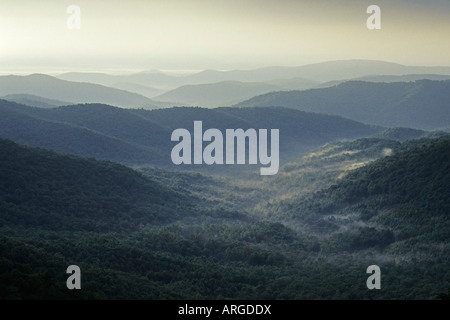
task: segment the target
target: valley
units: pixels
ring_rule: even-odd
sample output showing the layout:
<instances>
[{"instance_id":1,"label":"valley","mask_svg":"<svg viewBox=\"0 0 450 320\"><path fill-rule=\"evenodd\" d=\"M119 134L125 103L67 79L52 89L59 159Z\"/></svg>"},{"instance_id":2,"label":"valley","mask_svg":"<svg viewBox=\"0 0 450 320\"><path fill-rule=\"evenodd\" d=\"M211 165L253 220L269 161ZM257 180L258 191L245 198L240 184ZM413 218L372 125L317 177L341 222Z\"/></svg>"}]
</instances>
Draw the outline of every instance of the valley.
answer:
<instances>
[{"instance_id":1,"label":"valley","mask_svg":"<svg viewBox=\"0 0 450 320\"><path fill-rule=\"evenodd\" d=\"M132 170L111 163L57 155L48 151L20 147L2 140L2 149L10 156L2 158L2 166L10 176L23 176L11 180L2 169L2 276L8 278L11 271L18 275L1 292L3 298L22 297L49 297L85 299L349 299L433 299L446 290L448 283L440 280L446 278L448 259L448 217L446 208L448 172L448 137L402 143L390 140L366 139L326 146L282 168L278 177L264 181L222 177L190 172L179 173L157 169L141 169L143 176ZM404 159L412 159L405 173L422 176L426 180L410 180L406 174L397 174L396 185L408 180L412 188L425 188L428 192L416 200L400 200L404 208L399 207L396 192L382 197L376 186L377 181L383 187L383 176L376 172L397 172L395 166L403 166ZM61 271L67 263L80 265L83 271L83 289L80 293L64 290ZM365 266L375 262L382 267L384 290L378 293L365 289ZM433 197L435 216L427 217L428 208L417 203L430 203L422 197ZM368 193L363 185L366 173L379 178L370 180L375 193ZM434 175L423 174L433 160ZM43 291L41 279L46 279L53 285ZM383 158L385 149L391 149L393 155ZM314 174L313 166L323 168L320 174ZM414 207L415 215L410 215L409 205ZM20 281L29 283L26 291ZM60 190L56 198L53 190Z\"/></svg>"},{"instance_id":2,"label":"valley","mask_svg":"<svg viewBox=\"0 0 450 320\"><path fill-rule=\"evenodd\" d=\"M172 76L151 72L125 75L71 73L59 75L2 76L0 80L0 299L171 300L378 300L441 299L450 287L450 206L450 155L448 73L446 68L412 67L373 61L337 61L321 64L289 68L275 67L250 70L220 71L209 70L184 76ZM67 290L67 266L79 265L82 275L82 290ZM366 268L372 264L381 267L381 290L368 290ZM260 174L269 164L277 167L268 175Z\"/></svg>"}]
</instances>

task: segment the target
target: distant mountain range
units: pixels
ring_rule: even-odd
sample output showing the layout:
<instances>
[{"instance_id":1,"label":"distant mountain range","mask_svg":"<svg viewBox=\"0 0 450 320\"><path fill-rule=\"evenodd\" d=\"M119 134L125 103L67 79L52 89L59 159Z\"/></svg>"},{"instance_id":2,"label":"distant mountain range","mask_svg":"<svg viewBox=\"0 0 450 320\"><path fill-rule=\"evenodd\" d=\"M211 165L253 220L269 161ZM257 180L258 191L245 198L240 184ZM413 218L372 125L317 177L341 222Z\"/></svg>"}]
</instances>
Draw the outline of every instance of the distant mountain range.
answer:
<instances>
[{"instance_id":1,"label":"distant mountain range","mask_svg":"<svg viewBox=\"0 0 450 320\"><path fill-rule=\"evenodd\" d=\"M157 101L174 102L178 105L183 106L194 106L213 107L228 106L261 94L280 90L281 88L274 85L264 83L260 83L231 81L226 81L222 82L199 85L190 85L182 86L166 93L155 97Z\"/></svg>"},{"instance_id":2,"label":"distant mountain range","mask_svg":"<svg viewBox=\"0 0 450 320\"><path fill-rule=\"evenodd\" d=\"M376 82L392 83L393 82L414 82L420 80L430 80L439 81L450 80L450 75L430 74L407 74L403 75L386 75L366 76L355 78L354 79L338 80L323 82L313 87L308 87L303 89L322 88L326 88L338 85L344 82L351 80L355 81ZM294 89L292 90L302 90L300 89Z\"/></svg>"},{"instance_id":3,"label":"distant mountain range","mask_svg":"<svg viewBox=\"0 0 450 320\"><path fill-rule=\"evenodd\" d=\"M316 112L341 116L365 123L390 127L409 127L427 130L442 129L448 127L450 120L450 80L442 81L421 80L412 82L378 83L358 81L348 81L332 87L320 89L313 89L302 91L278 92L270 93L255 97L235 105L239 107L256 106L282 106L310 112Z\"/></svg>"},{"instance_id":4,"label":"distant mountain range","mask_svg":"<svg viewBox=\"0 0 450 320\"><path fill-rule=\"evenodd\" d=\"M128 82L121 82L113 84L112 83L111 87L118 89L127 91L137 93L149 98L152 98L165 92L164 91L164 90L157 89L152 87Z\"/></svg>"},{"instance_id":5,"label":"distant mountain range","mask_svg":"<svg viewBox=\"0 0 450 320\"><path fill-rule=\"evenodd\" d=\"M0 76L0 299L220 300L415 299L448 299L450 248L450 135L437 129L450 130L450 67L410 67L378 61L337 61L292 68L279 67L224 72L211 70L185 76L175 76L151 72L122 76L74 73L53 77L44 75ZM183 128L193 134L194 121L202 120L204 130L214 127L224 133L228 129L280 129L280 170L276 176L260 176L258 166L173 165L170 151L178 142L170 141L173 130ZM72 263L82 268L82 290L67 290L65 272ZM367 266L375 264L381 268L382 290L367 290ZM234 106L215 108L193 107L169 107L172 103L214 106L236 103L241 99L249 99Z\"/></svg>"},{"instance_id":6,"label":"distant mountain range","mask_svg":"<svg viewBox=\"0 0 450 320\"><path fill-rule=\"evenodd\" d=\"M315 81L325 82L335 80L345 80L369 76L387 75L394 76L399 76L411 74L429 74L450 75L450 67L435 67L413 66L407 66L395 63L373 60L341 60L337 61L332 61L307 65L294 68L295 71L298 72L298 76Z\"/></svg>"},{"instance_id":7,"label":"distant mountain range","mask_svg":"<svg viewBox=\"0 0 450 320\"><path fill-rule=\"evenodd\" d=\"M0 76L0 97L23 104L46 108L63 105L85 103L99 103L128 108L139 108L150 109L180 106L220 107L239 104L256 96L281 91L304 90L320 88L331 88L352 80L374 83L406 83L423 80L443 81L450 79L450 67L427 67L407 66L380 61L362 60L328 61L327 62L297 67L270 67L251 70L237 70L227 71L207 70L193 74L181 75L164 74L156 71L122 75L71 72L55 76L36 74L25 76ZM385 121L381 125L410 126L406 123ZM341 93L350 99L360 93L347 91ZM299 107L290 101L274 101L274 103L285 103L290 107ZM321 108L315 110L314 104L321 103L318 98L310 107L310 111L321 112ZM385 101L385 97L375 98L380 101ZM349 114L344 112L342 116L349 117ZM359 121L366 121L366 119L354 118ZM345 97L337 97L337 102ZM328 113L342 115L335 113L324 110ZM396 86L388 87L388 91ZM368 91L363 88L364 95ZM380 92L381 96L387 92ZM374 86L375 91L380 89Z\"/></svg>"},{"instance_id":8,"label":"distant mountain range","mask_svg":"<svg viewBox=\"0 0 450 320\"><path fill-rule=\"evenodd\" d=\"M56 77L64 80L93 83L129 91L139 94L151 99L164 101L170 105L214 107L230 105L249 98L253 95L263 94L271 91L290 90L303 90L307 89L333 86L347 80L360 80L374 82L407 82L424 79L437 80L445 80L450 79L450 67L427 67L407 66L382 61L360 60L346 60L342 61L333 61L296 67L271 67L249 70L235 70L229 71L207 70L196 73L184 75L174 75L166 74L155 71L124 75L113 75L98 73L84 73L74 72L62 74Z\"/></svg>"},{"instance_id":9,"label":"distant mountain range","mask_svg":"<svg viewBox=\"0 0 450 320\"><path fill-rule=\"evenodd\" d=\"M68 106L52 109L33 108L0 99L0 137L7 138L22 144L47 148L57 151L119 162L130 165L146 165L173 166L170 157L171 150L175 144L171 140L172 131L178 128L184 128L193 132L193 121L202 119L204 128L217 128L223 132L227 129L280 129L280 161L284 162L300 153L328 142L343 139L350 139L367 136L380 132L381 128L373 127L339 117L310 113L284 108L220 108L214 109L192 108L175 108L152 110L115 108L107 105L91 104ZM185 165L184 169L192 169Z\"/></svg>"},{"instance_id":10,"label":"distant mountain range","mask_svg":"<svg viewBox=\"0 0 450 320\"><path fill-rule=\"evenodd\" d=\"M270 82L282 80L284 81L297 78L302 79L303 82L308 81L313 85L322 82L326 82L336 80L347 80L361 77L386 75L393 76L400 76L412 74L450 75L450 67L433 67L407 66L395 63L372 60L339 60L294 67L270 67L248 70L237 70L227 71L207 70L182 76L178 75L177 76L156 72L144 72L128 75L111 75L99 73L86 73L74 72L62 74L58 76L60 79L72 81L97 83L100 84L110 86L120 82L135 83L159 89L171 90L184 85L192 85L214 83L226 81L253 82Z\"/></svg>"}]
</instances>

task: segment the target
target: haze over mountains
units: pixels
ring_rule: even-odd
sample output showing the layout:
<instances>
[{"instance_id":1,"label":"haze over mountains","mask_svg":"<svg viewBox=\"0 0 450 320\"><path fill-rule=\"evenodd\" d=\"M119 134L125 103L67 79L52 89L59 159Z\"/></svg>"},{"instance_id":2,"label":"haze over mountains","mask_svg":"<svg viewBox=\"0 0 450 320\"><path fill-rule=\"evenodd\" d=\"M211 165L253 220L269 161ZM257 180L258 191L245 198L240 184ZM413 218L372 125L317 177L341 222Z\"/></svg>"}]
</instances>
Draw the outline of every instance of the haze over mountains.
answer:
<instances>
[{"instance_id":1,"label":"haze over mountains","mask_svg":"<svg viewBox=\"0 0 450 320\"><path fill-rule=\"evenodd\" d=\"M226 106L234 104L260 94L281 90L281 87L269 84L263 83L228 81L224 81L222 82L199 85L188 85L177 88L154 98L159 101L174 102L178 105L215 107Z\"/></svg>"},{"instance_id":2,"label":"haze over mountains","mask_svg":"<svg viewBox=\"0 0 450 320\"><path fill-rule=\"evenodd\" d=\"M313 84L319 82L326 82L334 80L343 80L369 76L385 75L398 76L413 74L446 75L450 75L450 67L432 67L406 66L399 64L381 61L369 60L342 60L338 61L332 61L296 67L269 67L250 70L233 70L229 71L207 70L196 73L185 75L172 75L156 72L144 72L128 75L110 75L98 73L86 73L74 72L58 75L58 78L71 81L96 83L110 86L119 82L137 83L156 88L172 89L184 85L192 85L214 83L226 81L255 82L268 82L281 79L290 79L301 78L309 81Z\"/></svg>"},{"instance_id":3,"label":"haze over mountains","mask_svg":"<svg viewBox=\"0 0 450 320\"><path fill-rule=\"evenodd\" d=\"M208 71L182 76L167 75L154 72L120 76L116 75L71 73L59 77L77 81L63 80L46 75L14 76L0 76L0 94L10 101L42 108L54 108L61 105L76 104L81 101L90 104L47 110L30 108L1 101L0 109L2 115L0 132L2 136L24 144L49 148L57 151L110 160L131 165L168 165L171 146L170 133L177 128L186 128L190 130L194 121L203 119L206 126L223 130L230 128L279 128L282 134L281 151L285 159L330 141L368 136L380 132L383 128L365 127L362 123L386 127L401 127L428 130L447 130L450 122L449 102L450 96L450 81L443 74L450 68L424 67L409 67L378 61L351 60L330 62L293 68L267 68L243 71ZM138 94L97 84L82 82L87 80L126 88L162 92L151 87L157 81L161 86L210 81L206 84L190 84L182 86L151 99ZM314 86L326 85L326 80L341 78L345 76L364 76L365 81L345 81L337 85L327 82L332 87L295 91L278 91L284 86L289 87L293 85ZM240 100L246 100L237 104L237 108L225 108L210 110L202 108L173 108L148 112L134 108L152 108L175 105L194 105L214 107L231 104ZM300 112L278 107L287 107L310 112L341 116L348 119ZM418 74L396 75L398 72L429 72L422 75ZM313 81L298 76L311 75L307 72L314 72ZM109 107L109 104L133 109L127 110ZM91 103L104 100L106 105ZM260 110L248 107L270 107ZM370 72L383 75L366 75ZM428 77L437 80L420 80ZM258 82L245 82L258 79ZM361 123L346 120L355 120Z\"/></svg>"},{"instance_id":4,"label":"haze over mountains","mask_svg":"<svg viewBox=\"0 0 450 320\"><path fill-rule=\"evenodd\" d=\"M80 83L61 80L47 75L39 74L34 74L27 76L0 76L0 96L15 94L24 94L33 95L48 99L66 101L72 104L92 102L104 103L122 107L147 108L154 108L156 107L153 101L141 95L92 83Z\"/></svg>"},{"instance_id":5,"label":"haze over mountains","mask_svg":"<svg viewBox=\"0 0 450 320\"><path fill-rule=\"evenodd\" d=\"M332 87L344 81L354 79L371 82L407 82L424 79L435 80L446 80L450 78L450 67L424 67L408 66L380 61L362 60L344 60L327 62L297 67L271 67L249 70L218 71L210 70L187 74L168 74L155 71L121 75L94 73L71 72L54 76L35 74L28 76L0 76L0 96L23 94L39 96L38 100L26 99L29 105L42 106L40 99L60 100L69 104L98 102L121 107L149 109L174 106L190 106L215 107L232 105L260 94L276 91Z\"/></svg>"},{"instance_id":6,"label":"haze over mountains","mask_svg":"<svg viewBox=\"0 0 450 320\"><path fill-rule=\"evenodd\" d=\"M379 299L437 299L450 288L449 134L438 130L450 128L450 67L409 67L385 62L353 60L330 62L294 68L277 67L252 70L212 71L177 76L153 72L125 75L72 73L59 75L0 76L0 299ZM170 152L178 142L170 141L173 130L183 128L193 134L194 121L202 121L203 129L214 128L224 133L229 129L280 129L280 168L275 176L260 176L260 165L173 165ZM70 263L82 267L83 290L67 290L65 272ZM368 290L366 268L374 264L381 266L383 290Z\"/></svg>"},{"instance_id":7,"label":"haze over mountains","mask_svg":"<svg viewBox=\"0 0 450 320\"><path fill-rule=\"evenodd\" d=\"M115 108L107 105L91 104L68 106L52 109L33 108L0 99L0 136L23 144L48 148L57 151L119 162L130 165L154 165L171 166L170 153L175 143L171 142L171 135L174 129L184 128L192 132L194 121L202 119L204 129L215 128L223 132L230 128L246 130L250 128L279 129L282 135L280 142L280 150L283 163L288 158L324 143L341 139L351 139L371 135L380 131L380 129L338 117L309 113L283 108L248 108L244 109L232 108L207 109L201 108L172 108L149 111L145 110ZM193 169L188 166L181 166L185 169Z\"/></svg>"},{"instance_id":8,"label":"haze over mountains","mask_svg":"<svg viewBox=\"0 0 450 320\"><path fill-rule=\"evenodd\" d=\"M450 122L450 80L440 81L421 80L413 82L376 83L357 81L345 82L333 87L320 89L313 89L302 91L278 92L262 95L237 104L238 107L253 106L281 106L306 111L338 115L365 123L391 127L397 126L418 128L428 130L446 128Z\"/></svg>"},{"instance_id":9,"label":"haze over mountains","mask_svg":"<svg viewBox=\"0 0 450 320\"><path fill-rule=\"evenodd\" d=\"M52 99L44 98L39 96L28 94L8 94L0 98L6 100L14 102L25 105L42 108L52 108L60 106L70 105L71 103Z\"/></svg>"},{"instance_id":10,"label":"haze over mountains","mask_svg":"<svg viewBox=\"0 0 450 320\"><path fill-rule=\"evenodd\" d=\"M450 67L413 67L380 61L362 60L345 60L343 61L333 61L298 67L272 67L249 70L222 71L208 70L184 75L166 74L156 71L122 75L73 72L53 76L38 74L26 76L0 76L0 97L10 95L6 99L35 106L46 107L55 103L44 103L45 99L61 101L66 104L89 103L101 103L128 108L141 108L150 109L174 106L187 106L216 107L232 105L265 93L290 90L304 90L314 88L328 88L352 79L373 82L408 82L425 79L434 80L450 80ZM17 95L28 95L19 99ZM38 97L30 100L30 95Z\"/></svg>"}]
</instances>

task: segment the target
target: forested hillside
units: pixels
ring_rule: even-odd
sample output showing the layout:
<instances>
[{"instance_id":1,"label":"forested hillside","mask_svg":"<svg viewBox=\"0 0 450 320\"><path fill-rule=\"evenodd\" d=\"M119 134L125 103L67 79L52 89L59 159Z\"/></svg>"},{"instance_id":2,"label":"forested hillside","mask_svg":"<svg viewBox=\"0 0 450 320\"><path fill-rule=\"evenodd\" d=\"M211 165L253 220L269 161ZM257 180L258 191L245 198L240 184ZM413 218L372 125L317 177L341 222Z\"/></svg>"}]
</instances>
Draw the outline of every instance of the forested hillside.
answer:
<instances>
[{"instance_id":1,"label":"forested hillside","mask_svg":"<svg viewBox=\"0 0 450 320\"><path fill-rule=\"evenodd\" d=\"M449 104L450 96L450 80L442 81L421 80L413 82L381 83L376 83L360 81L349 81L328 88L299 91L281 91L258 96L238 104L237 106L282 106L310 112L314 112L337 115L365 123L389 127L407 127L428 130L433 130L447 127L450 122Z\"/></svg>"},{"instance_id":2,"label":"forested hillside","mask_svg":"<svg viewBox=\"0 0 450 320\"><path fill-rule=\"evenodd\" d=\"M390 142L392 154L355 170L351 170L334 185L312 194L306 194L279 202L276 206L266 206L267 214L233 208L231 198L226 201L211 198L199 188L190 190L189 178L201 185L214 184L214 179L200 174L154 173L153 177L145 177L134 171L116 164L57 154L48 151L19 146L9 141L0 141L1 225L0 294L1 298L100 299L427 299L435 299L449 288L448 220L449 136L437 139L405 142ZM363 150L364 157L375 157L390 145L387 140L361 140L353 145L354 150ZM69 264L79 265L82 273L82 291L70 291L65 288L66 269ZM380 265L382 272L382 290L369 291L366 286L366 267L372 264ZM363 156L341 153L351 147L342 145L343 149L332 151L339 157ZM319 167L331 160L323 153Z\"/></svg>"},{"instance_id":3,"label":"forested hillside","mask_svg":"<svg viewBox=\"0 0 450 320\"><path fill-rule=\"evenodd\" d=\"M280 144L280 161L283 163L305 151L319 146L324 143L344 139L350 139L367 136L377 133L381 129L334 116L321 115L283 108L220 108L211 110L202 108L173 108L149 111L141 109L124 109L98 104L91 104L67 106L51 109L33 108L0 99L0 137L10 139L21 144L47 148L52 150L105 160L109 160L128 165L174 167L169 154L176 143L171 142L171 135L174 129L184 128L193 133L194 120L202 120L204 131L208 128L217 128L225 134L225 129L279 129L281 133ZM188 166L179 166L178 169L193 169ZM214 170L225 169L214 166Z\"/></svg>"},{"instance_id":4,"label":"forested hillside","mask_svg":"<svg viewBox=\"0 0 450 320\"><path fill-rule=\"evenodd\" d=\"M308 221L312 232L336 232L337 236L344 230L360 227L367 228L374 228L386 233L392 242L396 241L394 248L406 250L411 244L420 243L423 250L428 247L435 248L427 253L432 255L433 251L445 250L450 236L449 202L450 194L450 137L446 136L435 140L421 140L405 143L407 150L379 160L348 173L339 183L305 198L289 204L289 209L281 209L280 214L287 214L303 221ZM411 255L419 254L416 247L413 251L407 251Z\"/></svg>"},{"instance_id":5,"label":"forested hillside","mask_svg":"<svg viewBox=\"0 0 450 320\"><path fill-rule=\"evenodd\" d=\"M133 170L111 162L100 162L68 155L64 156L45 150L21 147L8 140L1 140L0 171L1 222L3 226L12 226L26 228L37 227L55 231L78 230L101 231L136 230L141 223L159 223L165 221L173 221L181 215L187 216L193 212L191 201L187 196L162 187L156 182L144 177Z\"/></svg>"}]
</instances>

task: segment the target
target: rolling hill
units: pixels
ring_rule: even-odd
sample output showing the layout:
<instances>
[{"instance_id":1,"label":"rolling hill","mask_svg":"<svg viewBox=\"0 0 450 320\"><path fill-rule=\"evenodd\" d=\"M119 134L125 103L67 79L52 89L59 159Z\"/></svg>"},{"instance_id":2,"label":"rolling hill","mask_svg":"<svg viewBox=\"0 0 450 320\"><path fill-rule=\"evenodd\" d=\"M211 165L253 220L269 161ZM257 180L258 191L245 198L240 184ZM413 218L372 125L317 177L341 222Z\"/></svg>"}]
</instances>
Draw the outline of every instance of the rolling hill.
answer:
<instances>
[{"instance_id":1,"label":"rolling hill","mask_svg":"<svg viewBox=\"0 0 450 320\"><path fill-rule=\"evenodd\" d=\"M425 138L437 138L448 134L448 132L442 131L425 131L416 129L396 127L397 128L390 128L374 136L379 138L393 140L401 142L418 139Z\"/></svg>"},{"instance_id":2,"label":"rolling hill","mask_svg":"<svg viewBox=\"0 0 450 320\"><path fill-rule=\"evenodd\" d=\"M130 169L113 163L59 154L44 150L19 146L10 141L0 140L0 280L0 298L5 299L241 299L251 300L272 299L435 299L449 288L448 224L449 136L438 139L411 142L404 150L353 171L335 185L294 201L288 200L268 209L272 214L264 216L250 215L244 211L228 210L225 203L210 207L209 199L190 192L190 181L207 186L212 180L200 174L160 172L159 178L145 177ZM82 274L82 290L67 290L65 270L71 263L80 266ZM380 265L382 275L382 290L368 290L366 268L372 264ZM354 147L375 151L385 147L389 141L356 141ZM239 190L228 189L231 195ZM159 182L162 176L168 183Z\"/></svg>"},{"instance_id":3,"label":"rolling hill","mask_svg":"<svg viewBox=\"0 0 450 320\"><path fill-rule=\"evenodd\" d=\"M279 90L280 87L263 83L260 83L229 81L208 84L190 85L182 86L158 96L154 97L154 100L170 102L175 102L175 105L182 106L192 106L213 107L228 106L261 94Z\"/></svg>"},{"instance_id":4,"label":"rolling hill","mask_svg":"<svg viewBox=\"0 0 450 320\"><path fill-rule=\"evenodd\" d=\"M47 150L20 146L10 141L0 139L0 299L7 299L124 299L128 298L141 299L176 299L183 296L132 270L125 271L120 261L125 253L135 251L126 242L118 243L145 226L160 226L174 221L204 214L212 215L198 206L203 201L185 193L171 189L126 167L109 162L58 154ZM64 274L69 262L80 264L83 271L83 290L66 290ZM173 262L151 249L147 250L140 264L155 263L155 275ZM115 262L109 259L114 256ZM108 279L101 280L105 275Z\"/></svg>"},{"instance_id":5,"label":"rolling hill","mask_svg":"<svg viewBox=\"0 0 450 320\"><path fill-rule=\"evenodd\" d=\"M121 107L132 108L142 107L149 109L157 107L152 100L141 95L92 83L82 83L66 81L46 75L40 74L34 74L27 76L0 76L0 96L15 94L27 94L55 100L66 101L72 104L81 103L103 103Z\"/></svg>"},{"instance_id":6,"label":"rolling hill","mask_svg":"<svg viewBox=\"0 0 450 320\"><path fill-rule=\"evenodd\" d=\"M433 74L450 75L450 67L433 67L407 66L395 63L373 60L338 60L305 65L296 67L271 67L248 70L240 70L224 71L208 70L193 74L186 77L190 84L201 83L208 83L224 81L263 82L279 79L301 78L313 81L323 82L335 80L340 80L356 78L365 76L386 75L425 74Z\"/></svg>"},{"instance_id":7,"label":"rolling hill","mask_svg":"<svg viewBox=\"0 0 450 320\"><path fill-rule=\"evenodd\" d=\"M53 108L61 106L70 105L71 103L61 101L57 100L49 99L33 95L25 94L10 94L0 98L6 100L10 101L29 106L43 108Z\"/></svg>"},{"instance_id":8,"label":"rolling hill","mask_svg":"<svg viewBox=\"0 0 450 320\"><path fill-rule=\"evenodd\" d=\"M293 77L295 78L277 79L273 80L269 80L264 83L267 83L276 86L282 89L283 90L304 90L313 88L317 87L320 83L320 82L307 79L299 77Z\"/></svg>"},{"instance_id":9,"label":"rolling hill","mask_svg":"<svg viewBox=\"0 0 450 320\"><path fill-rule=\"evenodd\" d=\"M378 160L350 172L335 185L315 193L313 197L299 199L288 205L291 209L287 211L280 208L281 213L300 217L306 221L313 232L335 232L337 237L341 233L361 226L365 228L372 227L378 230L389 230L393 233L398 244L391 250L408 250L405 246L410 241L422 239L424 247L447 242L450 236L449 202L450 190L448 186L449 174L450 155L448 151L450 147L450 135L434 139L423 139L405 143L404 150ZM407 252L412 255L418 252Z\"/></svg>"},{"instance_id":10,"label":"rolling hill","mask_svg":"<svg viewBox=\"0 0 450 320\"><path fill-rule=\"evenodd\" d=\"M107 134L110 130L114 130L122 128L126 131L130 126L123 127L120 117L108 122L109 118L102 113L102 106L95 108L83 107L86 112L80 111L82 119L88 119L93 123L98 122L105 125L106 134L101 130L95 130L86 125L77 126L75 117L71 118L72 123L52 118L53 114L67 114L72 117L73 113L66 113L59 111L61 109L48 109L32 108L0 100L0 137L7 138L21 144L46 148L59 152L75 154L100 159L109 160L126 164L161 163L161 155L150 147L133 142L132 139L127 140L122 138L120 134L112 135ZM145 127L146 132L151 133L151 127L147 129L147 124L144 120L140 128L133 127L133 131L124 133L128 136ZM108 107L107 110L115 110L124 116L128 115L124 109ZM83 108L78 105L78 110ZM149 138L149 142L153 140Z\"/></svg>"},{"instance_id":11,"label":"rolling hill","mask_svg":"<svg viewBox=\"0 0 450 320\"><path fill-rule=\"evenodd\" d=\"M103 73L77 72L71 72L62 74L56 76L58 79L76 82L84 82L98 84L106 86L114 86L123 83L134 86L139 86L142 91L142 86L164 91L171 90L179 86L187 84L184 80L184 77L170 75L159 72L142 72L124 75L114 75Z\"/></svg>"},{"instance_id":12,"label":"rolling hill","mask_svg":"<svg viewBox=\"0 0 450 320\"><path fill-rule=\"evenodd\" d=\"M113 231L123 227L129 230L137 229L139 223L159 223L176 219L182 206L185 214L189 213L189 200L185 196L170 190L126 167L110 162L102 162L69 155L62 155L46 150L20 146L8 140L0 140L1 157L0 183L2 210L0 225L31 227L36 226L44 229L57 231L92 230ZM129 220L129 226L114 225L117 219Z\"/></svg>"},{"instance_id":13,"label":"rolling hill","mask_svg":"<svg viewBox=\"0 0 450 320\"><path fill-rule=\"evenodd\" d=\"M302 91L276 92L259 96L237 104L238 107L251 106L281 106L306 111L337 115L365 123L390 127L408 127L427 130L446 128L450 122L450 107L448 103L450 99L450 81L441 81L421 80L416 82L382 83L376 83L357 81L349 81L330 88L314 89Z\"/></svg>"},{"instance_id":14,"label":"rolling hill","mask_svg":"<svg viewBox=\"0 0 450 320\"><path fill-rule=\"evenodd\" d=\"M336 80L324 82L320 83L315 86L311 86L303 89L321 88L327 88L331 87L336 86L342 83L350 80L354 81L375 82L391 83L392 82L413 82L421 80L426 80L441 81L450 80L450 75L438 74L406 74L404 75L386 75L366 76L343 80ZM301 89L297 89L293 88L293 90L303 90Z\"/></svg>"},{"instance_id":15,"label":"rolling hill","mask_svg":"<svg viewBox=\"0 0 450 320\"><path fill-rule=\"evenodd\" d=\"M165 91L148 86L141 85L129 82L118 82L120 83L115 83L111 85L110 86L114 88L131 92L137 93L149 98L152 98L156 96L160 95Z\"/></svg>"},{"instance_id":16,"label":"rolling hill","mask_svg":"<svg viewBox=\"0 0 450 320\"><path fill-rule=\"evenodd\" d=\"M7 138L22 144L47 148L57 151L119 162L128 165L147 165L172 166L170 158L171 149L176 144L171 142L171 135L174 129L185 128L192 131L194 121L202 119L204 128L217 128L223 132L227 129L247 128L266 129L279 129L281 134L280 143L280 161L284 162L300 153L328 142L343 139L352 139L372 135L381 129L338 117L309 113L283 108L222 108L214 109L192 108L175 108L152 110L117 108L105 105L92 104L68 106L52 109L33 108L0 99L0 137ZM180 166L184 169L194 169L189 166ZM213 170L219 170L218 166L213 166Z\"/></svg>"},{"instance_id":17,"label":"rolling hill","mask_svg":"<svg viewBox=\"0 0 450 320\"><path fill-rule=\"evenodd\" d=\"M250 98L254 96L272 91L287 90L304 90L314 88L326 88L334 86L351 79L356 80L375 82L387 82L412 81L424 79L439 80L449 79L450 67L430 67L408 66L381 61L363 60L342 60L340 61L332 61L296 67L269 67L250 70L231 70L227 71L209 70L182 75L168 74L156 71L119 75L99 73L92 73L74 72L57 75L58 79L82 83L92 83L124 90L154 99L153 105L160 107L165 107L177 105L202 106L213 107L231 105ZM99 102L121 106L116 103L101 101ZM96 100L77 102L97 102Z\"/></svg>"},{"instance_id":18,"label":"rolling hill","mask_svg":"<svg viewBox=\"0 0 450 320\"><path fill-rule=\"evenodd\" d=\"M438 74L406 74L404 75L386 75L370 76L366 76L358 78L352 79L355 80L373 82L412 82L420 80L426 80L441 81L450 80L450 75Z\"/></svg>"},{"instance_id":19,"label":"rolling hill","mask_svg":"<svg viewBox=\"0 0 450 320\"><path fill-rule=\"evenodd\" d=\"M302 66L296 68L301 77L312 80L324 82L335 80L339 80L352 79L367 76L387 75L396 76L411 74L429 74L450 75L450 67L436 67L414 66L407 66L396 63L376 60L338 60L336 61L331 61L306 65Z\"/></svg>"},{"instance_id":20,"label":"rolling hill","mask_svg":"<svg viewBox=\"0 0 450 320\"><path fill-rule=\"evenodd\" d=\"M335 80L346 80L363 77L390 76L401 76L415 74L424 74L434 77L438 75L450 76L450 67L431 67L409 66L382 61L370 60L338 60L293 67L279 67L275 66L248 70L230 70L226 71L212 70L206 70L183 75L172 75L157 71L136 73L124 75L112 75L101 73L90 73L76 72L66 73L56 76L60 79L79 82L87 82L110 86L122 82L151 87L162 90L172 90L180 86L217 83L227 81L250 82L263 82L276 85L285 85L284 89L301 89L314 86L321 82L327 82ZM303 88L294 88L299 85L304 86Z\"/></svg>"}]
</instances>

